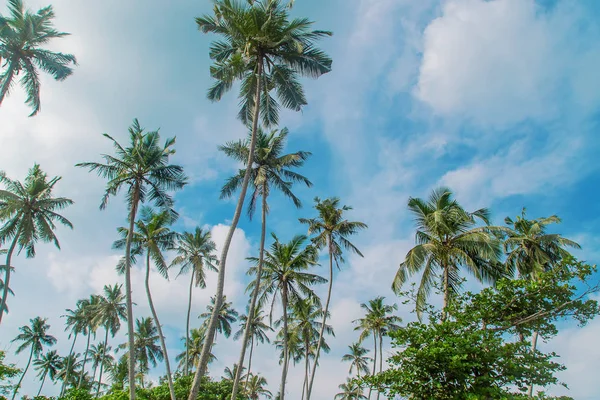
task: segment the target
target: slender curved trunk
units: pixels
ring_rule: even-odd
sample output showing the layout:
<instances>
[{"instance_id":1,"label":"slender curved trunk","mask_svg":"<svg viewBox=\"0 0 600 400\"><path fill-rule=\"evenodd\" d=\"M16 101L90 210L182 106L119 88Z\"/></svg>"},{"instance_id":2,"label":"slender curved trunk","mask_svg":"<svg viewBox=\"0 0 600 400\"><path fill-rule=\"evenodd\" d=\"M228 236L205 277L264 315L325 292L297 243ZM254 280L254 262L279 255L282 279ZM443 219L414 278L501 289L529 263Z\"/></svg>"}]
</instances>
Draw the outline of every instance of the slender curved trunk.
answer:
<instances>
[{"instance_id":1,"label":"slender curved trunk","mask_svg":"<svg viewBox=\"0 0 600 400\"><path fill-rule=\"evenodd\" d=\"M44 385L45 380L47 375L47 373L46 371L43 375L42 382L41 380L41 385L38 391L37 396L40 396L42 389Z\"/></svg>"},{"instance_id":2,"label":"slender curved trunk","mask_svg":"<svg viewBox=\"0 0 600 400\"><path fill-rule=\"evenodd\" d=\"M251 336L251 341L249 357L248 362L248 371L246 377L245 384L246 389L248 386L249 381L251 372L251 366L253 353L254 341L254 336Z\"/></svg>"},{"instance_id":3,"label":"slender curved trunk","mask_svg":"<svg viewBox=\"0 0 600 400\"><path fill-rule=\"evenodd\" d=\"M251 138L247 166L232 222L223 246L220 260L216 295L214 309L210 319L202 350L188 399L191 400L196 400L201 384L201 378L205 375L214 339L217 326L218 311L222 305L225 274L227 257L233 236L241 215L248 186L256 140L260 107L260 103L262 76L262 56L259 55L257 61L257 68L256 73L258 81L255 96L255 105Z\"/></svg>"},{"instance_id":4,"label":"slender curved trunk","mask_svg":"<svg viewBox=\"0 0 600 400\"><path fill-rule=\"evenodd\" d=\"M444 269L443 276L443 288L444 292L443 297L442 321L445 321L447 317L447 312L446 310L449 303L449 269L447 265L444 265L443 268Z\"/></svg>"},{"instance_id":5,"label":"slender curved trunk","mask_svg":"<svg viewBox=\"0 0 600 400\"><path fill-rule=\"evenodd\" d=\"M532 355L536 350L539 334L538 330L533 332L531 349ZM528 396L529 398L533 398L533 393L534 385L532 381L529 386L528 392Z\"/></svg>"},{"instance_id":6,"label":"slender curved trunk","mask_svg":"<svg viewBox=\"0 0 600 400\"><path fill-rule=\"evenodd\" d=\"M309 387L307 394L307 400L311 400L310 399L312 392L314 381L316 374L319 357L325 329L330 301L331 297L333 280L333 254L331 233L329 233L327 240L328 244L329 256L329 277L328 292L324 312L322 324L319 335L319 338L315 355L315 359L311 376Z\"/></svg>"},{"instance_id":7,"label":"slender curved trunk","mask_svg":"<svg viewBox=\"0 0 600 400\"><path fill-rule=\"evenodd\" d=\"M9 290L11 264L12 256L17 244L18 238L22 229L20 225L16 232L12 243L7 253L5 268L4 285L1 304L0 307L0 325L6 308L7 300L9 294Z\"/></svg>"},{"instance_id":8,"label":"slender curved trunk","mask_svg":"<svg viewBox=\"0 0 600 400\"><path fill-rule=\"evenodd\" d=\"M377 351L377 339L375 334L373 331L374 345L374 351L373 366L372 375L373 377L376 373L377 357L378 356ZM370 385L369 389L368 398L370 400L372 392L372 388Z\"/></svg>"},{"instance_id":9,"label":"slender curved trunk","mask_svg":"<svg viewBox=\"0 0 600 400\"><path fill-rule=\"evenodd\" d=\"M77 337L77 333L75 333L71 348L70 349L69 355L67 359L67 368L66 370L67 372L61 388L60 395L60 397L62 397L64 393L66 386L67 383L70 376L71 369L70 368L71 357L73 353Z\"/></svg>"},{"instance_id":10,"label":"slender curved trunk","mask_svg":"<svg viewBox=\"0 0 600 400\"><path fill-rule=\"evenodd\" d=\"M12 400L14 400L19 390L24 377L27 372L33 357L34 347L32 346L28 362L17 384L13 393Z\"/></svg>"},{"instance_id":11,"label":"slender curved trunk","mask_svg":"<svg viewBox=\"0 0 600 400\"><path fill-rule=\"evenodd\" d=\"M129 219L129 230L126 238L125 255L125 278L126 292L127 314L128 342L129 359L128 360L129 395L130 400L135 400L135 362L136 358L135 353L134 322L131 279L131 246L137 209L139 201L139 197L140 183L136 181L133 191L133 195ZM101 366L100 373L102 372L102 364Z\"/></svg>"},{"instance_id":12,"label":"slender curved trunk","mask_svg":"<svg viewBox=\"0 0 600 400\"><path fill-rule=\"evenodd\" d=\"M284 284L282 291L283 322L284 342L284 359L282 371L282 375L280 387L280 395L279 400L284 400L285 396L285 387L287 376L287 372L289 360L288 337L288 328L287 305L287 288Z\"/></svg>"},{"instance_id":13,"label":"slender curved trunk","mask_svg":"<svg viewBox=\"0 0 600 400\"><path fill-rule=\"evenodd\" d=\"M192 271L191 276L189 290L188 308L187 312L186 327L186 348L185 363L184 374L186 377L189 373L189 347L190 341L189 336L190 328L189 330L192 301L192 296L194 277L194 271Z\"/></svg>"},{"instance_id":14,"label":"slender curved trunk","mask_svg":"<svg viewBox=\"0 0 600 400\"><path fill-rule=\"evenodd\" d=\"M93 369L92 382L93 383L95 379L96 375L97 368L98 364L95 364Z\"/></svg>"},{"instance_id":15,"label":"slender curved trunk","mask_svg":"<svg viewBox=\"0 0 600 400\"><path fill-rule=\"evenodd\" d=\"M238 361L238 366L240 366L237 370L234 379L231 397L231 400L235 400L238 393L240 378L245 356L246 346L251 335L252 325L255 313L257 300L260 290L260 286L262 275L264 252L266 233L266 226L267 198L266 183L263 183L262 192L262 208L261 212L262 216L261 238L260 242L259 257L257 272L255 283L255 287L253 291L248 314L248 318L246 324L242 343L242 347ZM252 167L248 164L247 169L248 170Z\"/></svg>"},{"instance_id":16,"label":"slender curved trunk","mask_svg":"<svg viewBox=\"0 0 600 400\"><path fill-rule=\"evenodd\" d=\"M306 336L305 341L305 374L304 378L302 395L302 399L304 399L304 395L308 392L309 368L309 361L310 343L307 336Z\"/></svg>"},{"instance_id":17,"label":"slender curved trunk","mask_svg":"<svg viewBox=\"0 0 600 400\"><path fill-rule=\"evenodd\" d=\"M383 343L383 338L381 332L378 333L379 339L379 370L380 374L382 372L383 360L382 347ZM380 396L380 391L378 391L377 394L377 400L379 400Z\"/></svg>"},{"instance_id":18,"label":"slender curved trunk","mask_svg":"<svg viewBox=\"0 0 600 400\"><path fill-rule=\"evenodd\" d=\"M96 393L95 397L98 398L102 381L102 376L106 353L108 337L108 333L109 333L108 327L105 327L106 333L105 332L104 348L101 362L100 363L100 368L98 382ZM130 356L131 358L131 354L130 352Z\"/></svg>"},{"instance_id":19,"label":"slender curved trunk","mask_svg":"<svg viewBox=\"0 0 600 400\"><path fill-rule=\"evenodd\" d=\"M150 254L147 250L146 269L145 286L149 304L151 311L153 317L158 331L165 362L166 373L171 400L176 400L171 372L169 359L165 342L163 333L159 319L156 311L154 305L151 294L149 282L150 274Z\"/></svg>"},{"instance_id":20,"label":"slender curved trunk","mask_svg":"<svg viewBox=\"0 0 600 400\"><path fill-rule=\"evenodd\" d=\"M80 375L77 387L78 390L80 388L83 380L83 378L85 371L85 367L87 362L87 358L89 350L90 345L91 333L91 329L88 333L87 337L87 341L86 350L84 354L84 358L82 368L82 374ZM94 375L95 377L95 372Z\"/></svg>"}]
</instances>

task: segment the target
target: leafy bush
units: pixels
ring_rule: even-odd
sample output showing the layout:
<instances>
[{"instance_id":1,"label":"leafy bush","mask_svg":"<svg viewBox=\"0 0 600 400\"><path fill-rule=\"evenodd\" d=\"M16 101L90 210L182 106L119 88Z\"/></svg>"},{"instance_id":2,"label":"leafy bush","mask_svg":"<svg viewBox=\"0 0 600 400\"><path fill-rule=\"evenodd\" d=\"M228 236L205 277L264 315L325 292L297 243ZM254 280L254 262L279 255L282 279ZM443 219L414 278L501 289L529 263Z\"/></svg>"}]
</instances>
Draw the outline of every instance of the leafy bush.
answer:
<instances>
[{"instance_id":1,"label":"leafy bush","mask_svg":"<svg viewBox=\"0 0 600 400\"><path fill-rule=\"evenodd\" d=\"M69 389L64 395L64 396L59 398L58 400L92 400L93 397L87 390L83 389Z\"/></svg>"}]
</instances>

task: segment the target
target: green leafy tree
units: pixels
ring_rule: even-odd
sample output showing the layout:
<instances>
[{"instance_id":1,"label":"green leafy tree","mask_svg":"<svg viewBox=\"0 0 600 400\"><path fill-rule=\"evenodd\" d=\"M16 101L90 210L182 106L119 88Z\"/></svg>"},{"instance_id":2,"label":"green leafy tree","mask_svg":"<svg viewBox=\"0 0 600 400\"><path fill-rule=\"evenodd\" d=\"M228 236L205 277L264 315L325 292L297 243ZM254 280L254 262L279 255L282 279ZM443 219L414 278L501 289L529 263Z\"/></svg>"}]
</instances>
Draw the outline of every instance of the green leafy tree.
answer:
<instances>
[{"instance_id":1,"label":"green leafy tree","mask_svg":"<svg viewBox=\"0 0 600 400\"><path fill-rule=\"evenodd\" d=\"M172 261L171 267L180 266L180 275L190 272L190 279L188 303L186 322L186 358L184 366L184 374L189 375L189 366L196 364L189 361L190 327L190 319L192 304L192 299L193 287L206 288L206 277L205 268L216 272L218 263L215 255L213 254L216 249L216 245L212 239L210 231L203 231L202 228L197 227L194 232L188 232L178 235L177 242L174 249L178 254Z\"/></svg>"},{"instance_id":2,"label":"green leafy tree","mask_svg":"<svg viewBox=\"0 0 600 400\"><path fill-rule=\"evenodd\" d=\"M172 249L174 245L176 237L176 233L170 230L170 225L175 222L175 218L169 210L165 210L161 212L154 212L150 207L144 207L141 211L141 218L135 224L136 228L131 239L133 247L132 253L135 255L145 253L146 264L145 287L149 305L155 324L158 334L164 357L167 379L171 395L171 400L176 400L174 391L170 364L162 328L153 301L150 286L150 281L151 261L153 262L157 270L164 278L168 279L168 267L163 254L164 251ZM129 235L127 228L118 228L122 238L114 243L113 247L117 249L124 249Z\"/></svg>"},{"instance_id":3,"label":"green leafy tree","mask_svg":"<svg viewBox=\"0 0 600 400\"><path fill-rule=\"evenodd\" d=\"M334 399L338 400L362 400L368 397L364 396L362 387L355 381L348 378L346 382L338 386L342 391L335 395Z\"/></svg>"},{"instance_id":4,"label":"green leafy tree","mask_svg":"<svg viewBox=\"0 0 600 400\"><path fill-rule=\"evenodd\" d=\"M263 377L258 374L253 374L246 380L245 389L245 393L249 398L251 400L258 400L260 397L268 399L272 399L272 394L267 388L267 380Z\"/></svg>"},{"instance_id":5,"label":"green leafy tree","mask_svg":"<svg viewBox=\"0 0 600 400\"><path fill-rule=\"evenodd\" d=\"M173 198L168 192L181 189L188 182L181 166L169 164L169 159L175 152L174 148L175 138L167 139L163 147L159 146L160 136L158 131L145 132L136 118L129 129L129 142L128 147L123 147L109 135L104 134L113 144L116 155L103 155L106 164L91 162L80 163L75 166L88 168L108 180L107 186L100 206L101 210L106 207L109 197L116 195L124 186L127 191L126 199L129 213L128 221L129 225L128 230L129 234L126 239L124 268L125 272L125 289L127 308L127 320L129 351L134 353L134 328L133 305L131 295L131 247L136 217L139 205L148 201L165 210L171 210L173 206ZM129 364L130 400L135 400L135 357L130 357Z\"/></svg>"},{"instance_id":6,"label":"green leafy tree","mask_svg":"<svg viewBox=\"0 0 600 400\"><path fill-rule=\"evenodd\" d=\"M313 185L307 178L292 170L301 167L311 153L300 151L295 153L283 154L285 143L288 133L288 129L274 130L268 134L259 129L257 133L253 162L251 165L250 180L252 188L248 210L250 219L254 214L258 200L262 198L262 218L258 268L257 272L258 280L250 299L249 312L252 316L255 310L258 298L264 253L268 207L267 200L270 193L274 188L282 193L293 202L296 207L301 207L301 202L291 190L293 183L302 183L309 187ZM232 142L219 148L227 155L238 162L247 163L249 157L251 136L244 141ZM241 187L248 168L240 169L238 174L228 179L221 191L221 198L229 198ZM251 334L251 328L247 320L247 326L238 362L239 365L243 365L247 344ZM234 379L232 398L236 397L240 379Z\"/></svg>"},{"instance_id":7,"label":"green leafy tree","mask_svg":"<svg viewBox=\"0 0 600 400\"><path fill-rule=\"evenodd\" d=\"M187 366L187 370L192 367L197 367L203 347L205 332L201 329L192 329L190 332L189 338L187 338L188 343L185 351L176 356L176 360L179 364L178 368L185 371ZM210 363L217 359L211 351L210 356ZM186 342L186 337L181 339Z\"/></svg>"},{"instance_id":8,"label":"green leafy tree","mask_svg":"<svg viewBox=\"0 0 600 400\"><path fill-rule=\"evenodd\" d=\"M232 302L228 302L225 295L217 313L217 332L222 334L227 338L231 335L232 329L231 325L237 321L239 313L232 307ZM201 328L203 332L207 332L210 322L211 317L214 313L216 301L214 296L210 299L210 304L206 306L207 311L198 316L203 320Z\"/></svg>"},{"instance_id":9,"label":"green leafy tree","mask_svg":"<svg viewBox=\"0 0 600 400\"><path fill-rule=\"evenodd\" d=\"M306 76L316 78L331 70L331 59L314 45L316 41L332 34L326 31L312 30L313 22L305 18L290 19L288 9L278 0L263 0L249 3L236 0L215 0L214 15L205 15L196 19L198 27L203 33L214 33L222 37L211 45L210 56L214 63L211 69L211 75L217 82L208 90L208 99L218 102L233 86L236 81L241 81L239 96L241 107L238 116L245 125L253 127L246 165L251 165L254 152L260 118L265 126L278 125L280 103L284 108L300 111L307 103L299 77ZM240 188L240 193L229 231L222 250L216 294L217 310L222 300L227 256L233 235L240 218L252 169L248 167ZM205 352L201 358L189 399L196 400L202 377L205 373L208 360L208 353L214 340L217 318L215 313L206 336ZM272 97L273 91L279 101Z\"/></svg>"},{"instance_id":10,"label":"green leafy tree","mask_svg":"<svg viewBox=\"0 0 600 400\"><path fill-rule=\"evenodd\" d=\"M48 178L47 174L43 172L38 164L34 164L33 168L30 169L24 183L8 178L4 173L0 171L0 183L4 185L5 189L0 190L0 221L4 221L4 225L0 229L0 243L10 242L4 267L4 275L2 299L0 307L0 324L3 315L7 310L7 300L9 292L10 282L11 262L14 251L18 248L19 254L24 248L27 258L35 257L36 252L35 245L38 241L54 243L56 247L60 249L59 242L54 232L56 228L56 223L72 228L72 224L57 212L74 203L70 199L62 197L53 197L53 190L61 177Z\"/></svg>"},{"instance_id":11,"label":"green leafy tree","mask_svg":"<svg viewBox=\"0 0 600 400\"><path fill-rule=\"evenodd\" d=\"M11 341L14 342L21 342L16 351L16 355L28 349L30 350L28 361L24 370L13 392L12 400L14 400L21 386L22 381L26 374L32 361L33 357L38 358L42 353L44 349L44 346L53 346L57 341L55 337L47 333L47 332L51 325L47 324L47 319L37 317L30 320L30 326L25 325L19 328L21 333Z\"/></svg>"},{"instance_id":12,"label":"green leafy tree","mask_svg":"<svg viewBox=\"0 0 600 400\"><path fill-rule=\"evenodd\" d=\"M4 364L5 352L0 350L0 396L5 396L12 392L14 388L10 382L10 381L22 372L12 364Z\"/></svg>"},{"instance_id":13,"label":"green leafy tree","mask_svg":"<svg viewBox=\"0 0 600 400\"><path fill-rule=\"evenodd\" d=\"M365 375L369 373L368 364L373 360L371 357L367 356L368 352L367 348L362 347L360 343L354 343L349 346L348 347L350 351L342 356L342 361L346 362L350 362L350 367L349 372L351 375L355 369L356 371L357 377L360 378L361 371Z\"/></svg>"},{"instance_id":14,"label":"green leafy tree","mask_svg":"<svg viewBox=\"0 0 600 400\"><path fill-rule=\"evenodd\" d=\"M460 268L465 269L479 281L485 283L492 284L505 274L504 266L498 261L502 253L500 241L489 230L489 211L484 208L471 212L466 211L452 196L452 192L446 188L442 187L432 191L428 200L409 197L408 208L414 216L417 227L416 238L417 245L410 250L401 264L394 279L392 287L395 292L399 292L409 277L418 273L422 273L417 300L417 312L419 316L428 296L434 285L437 277L441 277L443 289L443 310L447 307L451 298L459 292L461 279ZM486 226L477 226L477 220L482 221Z\"/></svg>"},{"instance_id":15,"label":"green leafy tree","mask_svg":"<svg viewBox=\"0 0 600 400\"><path fill-rule=\"evenodd\" d=\"M315 198L315 208L319 216L309 219L301 218L300 222L308 225L308 235L314 234L312 241L315 246L319 249L327 249L329 257L329 283L322 325L315 358L307 395L307 400L310 400L320 352L320 345L322 342L327 315L328 315L333 283L333 266L334 260L338 267L344 260L342 256L344 249L362 257L362 254L356 246L350 242L349 237L358 233L359 231L367 228L366 223L355 221L350 221L346 219L344 214L353 208L345 205L340 207L340 202L339 198L330 198L322 201L318 198Z\"/></svg>"},{"instance_id":16,"label":"green leafy tree","mask_svg":"<svg viewBox=\"0 0 600 400\"><path fill-rule=\"evenodd\" d=\"M250 350L248 360L248 370L245 383L246 387L251 376L251 370L253 351L255 340L263 344L266 342L270 344L270 340L266 332L273 331L273 330L269 325L264 322L265 318L264 312L259 308L254 308L254 317L248 321L248 317L245 315L241 315L239 319L240 321L240 328L234 335L234 340L237 340L243 337L245 338L246 327L249 326L250 330ZM233 380L235 385L235 379L239 380L241 378L237 377Z\"/></svg>"},{"instance_id":17,"label":"green leafy tree","mask_svg":"<svg viewBox=\"0 0 600 400\"><path fill-rule=\"evenodd\" d=\"M49 377L51 381L54 381L58 372L63 366L63 358L59 356L56 350L52 350L44 354L39 358L33 361L34 368L38 371L38 378L41 378L41 384L37 394L39 396L45 383L46 377Z\"/></svg>"},{"instance_id":18,"label":"green leafy tree","mask_svg":"<svg viewBox=\"0 0 600 400\"><path fill-rule=\"evenodd\" d=\"M73 73L72 65L76 65L76 59L74 55L50 51L42 47L53 39L65 37L68 33L60 32L53 28L53 20L55 16L52 6L43 7L35 13L25 9L24 5L22 0L8 0L9 16L0 16L0 66L4 67L4 71L0 75L0 106L14 84L15 77L23 72L20 82L27 95L26 104L33 109L31 116L36 115L41 109L39 69L51 75L56 81L63 81Z\"/></svg>"}]
</instances>

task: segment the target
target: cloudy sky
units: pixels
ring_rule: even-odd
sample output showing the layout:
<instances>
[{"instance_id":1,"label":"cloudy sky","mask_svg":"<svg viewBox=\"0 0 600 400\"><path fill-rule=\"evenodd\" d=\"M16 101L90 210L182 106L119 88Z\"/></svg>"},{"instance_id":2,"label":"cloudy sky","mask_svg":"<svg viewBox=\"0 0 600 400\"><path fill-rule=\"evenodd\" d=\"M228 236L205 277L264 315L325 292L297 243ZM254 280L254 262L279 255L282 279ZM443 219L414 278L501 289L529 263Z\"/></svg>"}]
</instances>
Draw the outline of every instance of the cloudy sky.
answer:
<instances>
[{"instance_id":1,"label":"cloudy sky","mask_svg":"<svg viewBox=\"0 0 600 400\"><path fill-rule=\"evenodd\" d=\"M318 29L330 29L336 34L321 45L334 58L333 71L317 81L304 81L309 103L302 113L285 112L281 122L291 130L288 149L311 151L313 155L302 172L315 183L313 189L296 189L306 206L298 212L285 200L273 195L269 228L285 240L306 230L296 222L299 216L313 216L312 197L337 196L354 209L349 217L369 223L369 230L354 239L366 258L351 257L336 278L332 303L332 322L337 333L330 354L324 357L316 383L317 400L331 399L346 376L347 367L338 360L356 336L351 321L361 316L360 303L380 294L397 303L389 287L398 264L413 242L414 229L406 208L407 196L426 196L434 186L449 185L466 208L491 207L496 223L526 207L531 218L556 214L564 219L559 232L582 243L581 257L595 263L600 255L597 227L600 204L595 197L600 180L598 166L600 106L600 3L595 0L298 0L292 13L313 18ZM121 282L114 269L119 254L111 250L116 227L125 224L126 211L120 199L113 199L105 212L98 209L104 181L73 166L77 162L95 160L111 149L102 132L124 141L128 125L136 116L149 129L160 128L164 137L177 136L175 162L184 165L191 182L177 197L178 230L208 226L220 247L235 205L218 200L218 188L238 167L216 151L217 145L246 135L236 118L237 102L234 92L215 105L205 99L206 89L210 86L208 47L213 38L197 32L193 18L212 9L208 1L109 0L99 1L54 0L57 27L73 35L52 44L54 49L76 54L80 65L73 76L61 84L43 78L42 113L31 119L18 88L0 107L0 136L3 146L0 168L20 180L35 161L51 174L64 177L56 190L76 203L64 213L75 225L74 231L59 230L63 250L41 245L35 260L16 257L11 312L0 329L0 347L9 353L8 360L24 367L25 357L14 357L11 340L29 319L39 315L48 318L62 355L70 348L60 315L78 299L100 291L104 285ZM600 399L600 388L595 381L600 364L600 319L581 329L569 325L546 347L558 352L569 369L559 376L572 389L552 388L547 391L583 399ZM187 279L173 279L169 282L154 274L151 281L172 359L180 350L185 323ZM240 311L245 305L246 257L257 254L259 224L242 218L228 261L226 293ZM267 377L272 391L276 393L279 371L274 349L260 345L253 365ZM215 350L219 360L210 369L216 378L237 359L239 343L220 338ZM139 266L133 273L136 317L150 315L143 293L143 274ZM195 291L193 315L203 312L216 282L211 275L207 289ZM301 391L301 367L290 371L289 394ZM22 392L32 394L39 384L30 372ZM47 0L30 0L33 9L47 4ZM123 331L110 344L124 343ZM400 314L408 321L413 317L404 310Z\"/></svg>"}]
</instances>

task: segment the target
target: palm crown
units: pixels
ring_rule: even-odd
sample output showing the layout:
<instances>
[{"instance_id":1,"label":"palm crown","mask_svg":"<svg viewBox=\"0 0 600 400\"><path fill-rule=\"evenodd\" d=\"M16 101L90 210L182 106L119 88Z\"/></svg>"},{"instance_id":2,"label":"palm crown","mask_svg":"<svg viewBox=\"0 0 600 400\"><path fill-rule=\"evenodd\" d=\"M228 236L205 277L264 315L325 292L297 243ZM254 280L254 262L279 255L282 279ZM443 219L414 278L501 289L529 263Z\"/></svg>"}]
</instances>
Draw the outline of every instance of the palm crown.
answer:
<instances>
[{"instance_id":1,"label":"palm crown","mask_svg":"<svg viewBox=\"0 0 600 400\"><path fill-rule=\"evenodd\" d=\"M205 267L216 272L218 262L214 253L216 246L212 240L210 231L205 231L201 228L197 227L194 232L185 232L177 236L176 242L173 249L177 252L177 256L172 260L171 267L180 266L180 275L192 271L194 283L197 287L206 288L206 280Z\"/></svg>"},{"instance_id":2,"label":"palm crown","mask_svg":"<svg viewBox=\"0 0 600 400\"><path fill-rule=\"evenodd\" d=\"M371 362L372 358L367 356L368 350L360 345L360 343L354 343L348 347L350 351L342 356L342 361L350 362L349 372L351 375L355 369L359 377L361 373L366 374L369 372L368 365L370 360Z\"/></svg>"},{"instance_id":3,"label":"palm crown","mask_svg":"<svg viewBox=\"0 0 600 400\"><path fill-rule=\"evenodd\" d=\"M0 105L10 92L16 76L23 72L20 82L27 94L26 104L33 108L31 116L36 115L40 110L41 106L40 97L40 85L38 69L50 74L55 80L62 81L72 74L73 70L71 66L76 64L75 56L58 52L52 52L41 47L53 39L67 36L68 33L60 32L54 29L52 22L55 16L52 6L47 6L34 13L25 9L22 0L8 0L9 16L0 16L0 67L5 69L0 75Z\"/></svg>"},{"instance_id":4,"label":"palm crown","mask_svg":"<svg viewBox=\"0 0 600 400\"><path fill-rule=\"evenodd\" d=\"M121 320L126 320L126 310L125 297L122 291L122 285L106 285L103 290L104 296L100 297L98 303L95 307L93 323L98 326L102 326L114 337L120 328L121 326Z\"/></svg>"},{"instance_id":5,"label":"palm crown","mask_svg":"<svg viewBox=\"0 0 600 400\"><path fill-rule=\"evenodd\" d=\"M23 326L19 328L21 333L11 341L14 342L21 342L16 351L16 355L29 348L33 355L37 358L42 353L44 346L53 346L57 341L55 337L47 333L47 331L50 327L47 323L47 319L39 317L30 320L31 324L30 326Z\"/></svg>"},{"instance_id":6,"label":"palm crown","mask_svg":"<svg viewBox=\"0 0 600 400\"><path fill-rule=\"evenodd\" d=\"M231 324L237 321L238 316L238 312L232 307L232 303L227 301L225 295L222 304L218 311L218 320L217 331L221 333L226 337L229 337L231 334ZM210 304L206 306L207 311L201 314L199 318L203 319L203 329L207 329L206 328L209 322L210 317L214 309L215 304L215 300L214 296L210 299Z\"/></svg>"}]
</instances>

